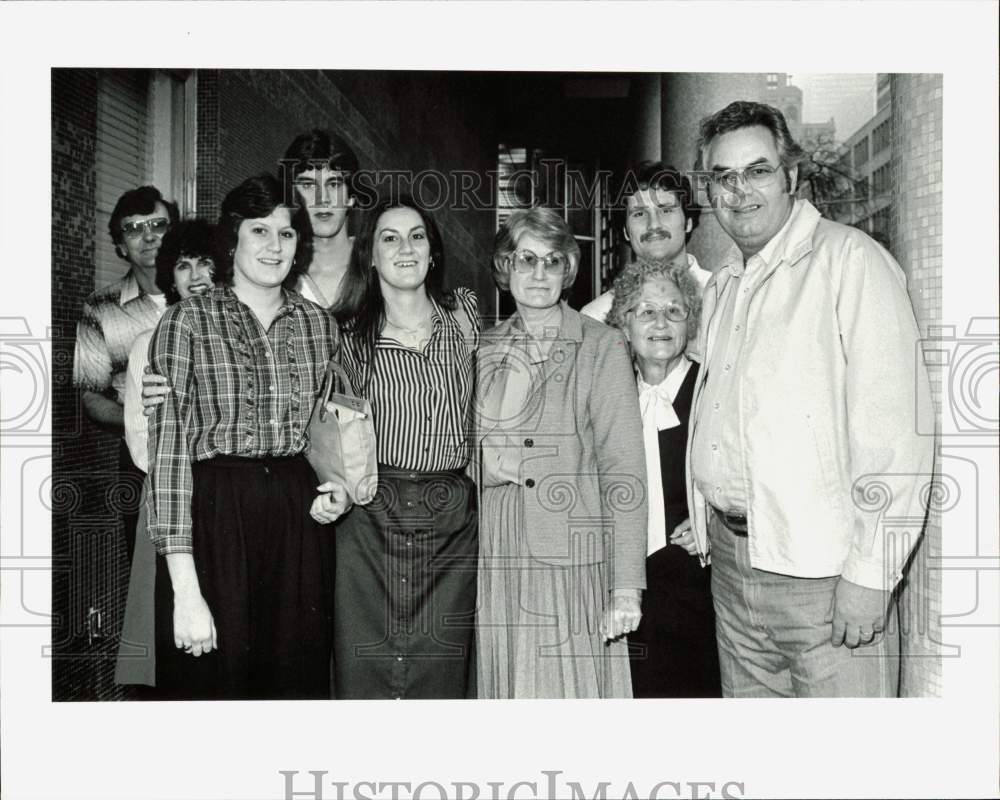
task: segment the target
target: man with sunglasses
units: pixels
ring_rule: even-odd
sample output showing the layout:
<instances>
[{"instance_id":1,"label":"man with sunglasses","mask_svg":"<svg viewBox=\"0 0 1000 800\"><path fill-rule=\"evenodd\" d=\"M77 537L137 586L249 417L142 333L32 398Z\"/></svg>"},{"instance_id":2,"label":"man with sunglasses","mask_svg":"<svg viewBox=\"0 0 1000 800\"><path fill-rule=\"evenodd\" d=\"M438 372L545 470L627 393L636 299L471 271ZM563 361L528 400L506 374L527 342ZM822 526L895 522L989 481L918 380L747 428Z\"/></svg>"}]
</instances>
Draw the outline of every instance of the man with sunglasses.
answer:
<instances>
[{"instance_id":1,"label":"man with sunglasses","mask_svg":"<svg viewBox=\"0 0 1000 800\"><path fill-rule=\"evenodd\" d=\"M702 555L710 554L723 692L726 696L895 696L898 684L898 639L893 592L925 518L921 493L930 480L934 439L917 434L934 424L915 417L930 406L928 376L916 350L919 334L900 267L885 250L860 230L824 219L808 201L794 197L802 149L793 141L781 112L762 103L736 102L701 122L697 166L706 174L713 213L734 244L705 290L700 337L703 362L695 390L688 455L688 495L695 538ZM904 521L910 529L904 539L886 533L885 520Z\"/></svg>"},{"instance_id":2,"label":"man with sunglasses","mask_svg":"<svg viewBox=\"0 0 1000 800\"><path fill-rule=\"evenodd\" d=\"M117 255L130 265L124 277L94 292L84 303L77 331L73 373L74 384L82 390L82 401L88 417L104 429L119 437L124 435L123 406L128 354L138 335L156 326L165 308L165 298L155 282L155 261L163 236L179 216L176 204L166 201L154 186L145 186L124 192L112 211L108 227ZM136 499L143 474L132 462L125 442L122 437L119 462L119 480L134 484ZM123 512L126 540L130 560L134 545L136 509Z\"/></svg>"}]
</instances>

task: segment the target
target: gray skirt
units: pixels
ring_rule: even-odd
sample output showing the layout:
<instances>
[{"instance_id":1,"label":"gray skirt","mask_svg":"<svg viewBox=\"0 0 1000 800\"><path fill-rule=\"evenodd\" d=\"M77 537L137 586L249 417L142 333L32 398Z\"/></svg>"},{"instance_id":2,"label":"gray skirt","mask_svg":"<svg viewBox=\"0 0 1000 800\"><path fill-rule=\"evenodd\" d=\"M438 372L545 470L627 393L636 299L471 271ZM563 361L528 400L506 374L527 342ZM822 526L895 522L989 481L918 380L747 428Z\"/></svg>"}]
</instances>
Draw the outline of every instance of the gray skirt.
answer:
<instances>
[{"instance_id":1,"label":"gray skirt","mask_svg":"<svg viewBox=\"0 0 1000 800\"><path fill-rule=\"evenodd\" d=\"M531 558L524 535L522 486L511 484L484 489L481 496L477 626L478 690L479 698L632 698L627 643L623 640L605 643L598 627L609 598L605 563L566 567L552 566Z\"/></svg>"}]
</instances>

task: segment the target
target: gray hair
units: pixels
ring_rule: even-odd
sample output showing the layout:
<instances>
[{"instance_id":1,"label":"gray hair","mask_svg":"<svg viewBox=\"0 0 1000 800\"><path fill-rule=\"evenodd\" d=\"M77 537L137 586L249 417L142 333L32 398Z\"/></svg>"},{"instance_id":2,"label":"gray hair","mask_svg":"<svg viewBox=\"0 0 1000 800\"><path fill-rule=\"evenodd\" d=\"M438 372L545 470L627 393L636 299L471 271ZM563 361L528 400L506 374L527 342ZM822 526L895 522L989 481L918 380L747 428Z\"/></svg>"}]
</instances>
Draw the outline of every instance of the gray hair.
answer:
<instances>
[{"instance_id":1,"label":"gray hair","mask_svg":"<svg viewBox=\"0 0 1000 800\"><path fill-rule=\"evenodd\" d=\"M625 315L636 304L644 286L649 280L658 279L669 280L677 286L689 311L687 323L688 339L694 339L698 330L702 305L701 288L697 280L692 274L687 264L678 264L667 261L648 259L641 259L628 264L615 280L613 286L613 302L606 319L606 323L622 330L625 326Z\"/></svg>"}]
</instances>

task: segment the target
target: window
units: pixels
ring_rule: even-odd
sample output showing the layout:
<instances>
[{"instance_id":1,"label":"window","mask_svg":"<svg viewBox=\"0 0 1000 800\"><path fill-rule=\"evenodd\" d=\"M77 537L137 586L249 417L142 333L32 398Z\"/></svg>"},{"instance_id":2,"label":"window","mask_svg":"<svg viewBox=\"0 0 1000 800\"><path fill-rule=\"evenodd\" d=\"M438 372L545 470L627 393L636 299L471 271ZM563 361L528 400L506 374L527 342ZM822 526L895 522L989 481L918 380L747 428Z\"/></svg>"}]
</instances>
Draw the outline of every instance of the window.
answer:
<instances>
[{"instance_id":1,"label":"window","mask_svg":"<svg viewBox=\"0 0 1000 800\"><path fill-rule=\"evenodd\" d=\"M869 158L869 140L867 136L856 144L853 146L853 161L855 168L867 162Z\"/></svg>"},{"instance_id":2,"label":"window","mask_svg":"<svg viewBox=\"0 0 1000 800\"><path fill-rule=\"evenodd\" d=\"M873 154L878 154L890 146L891 131L890 127L891 123L891 119L887 119L873 129L872 138L872 150Z\"/></svg>"},{"instance_id":3,"label":"window","mask_svg":"<svg viewBox=\"0 0 1000 800\"><path fill-rule=\"evenodd\" d=\"M872 175L872 188L874 196L873 199L877 199L883 195L891 194L891 165L887 163L874 171Z\"/></svg>"},{"instance_id":4,"label":"window","mask_svg":"<svg viewBox=\"0 0 1000 800\"><path fill-rule=\"evenodd\" d=\"M778 74L774 73L770 73L766 75L766 85L768 89L776 89L778 86Z\"/></svg>"}]
</instances>

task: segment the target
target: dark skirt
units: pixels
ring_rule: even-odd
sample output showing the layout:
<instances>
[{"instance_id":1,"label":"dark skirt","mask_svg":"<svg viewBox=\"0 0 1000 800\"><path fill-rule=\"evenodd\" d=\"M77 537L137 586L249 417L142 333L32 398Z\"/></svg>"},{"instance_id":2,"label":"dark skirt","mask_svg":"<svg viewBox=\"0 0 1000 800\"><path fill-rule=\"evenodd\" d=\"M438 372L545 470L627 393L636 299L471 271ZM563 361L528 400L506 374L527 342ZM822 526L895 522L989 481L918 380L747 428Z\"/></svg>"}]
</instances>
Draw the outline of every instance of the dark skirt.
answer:
<instances>
[{"instance_id":1,"label":"dark skirt","mask_svg":"<svg viewBox=\"0 0 1000 800\"><path fill-rule=\"evenodd\" d=\"M472 482L458 471L425 473L395 471L380 465L378 492L370 505L354 507L336 526L336 565L334 631L334 695L339 699L463 698L475 695L473 646L476 597L477 525L476 496Z\"/></svg>"},{"instance_id":2,"label":"dark skirt","mask_svg":"<svg viewBox=\"0 0 1000 800\"><path fill-rule=\"evenodd\" d=\"M156 580L156 693L164 699L329 699L330 679L333 526L321 526L308 515L318 482L305 457L250 459L226 456L194 464L191 508L194 557L201 592L212 614L218 637L218 650L196 658L176 648L173 636L173 593L165 558L158 557Z\"/></svg>"},{"instance_id":3,"label":"dark skirt","mask_svg":"<svg viewBox=\"0 0 1000 800\"><path fill-rule=\"evenodd\" d=\"M647 588L642 597L642 618L638 629L628 636L633 692L635 697L693 698L704 697L721 697L721 688L710 569L701 567L699 561L677 545L669 544L647 557Z\"/></svg>"}]
</instances>

